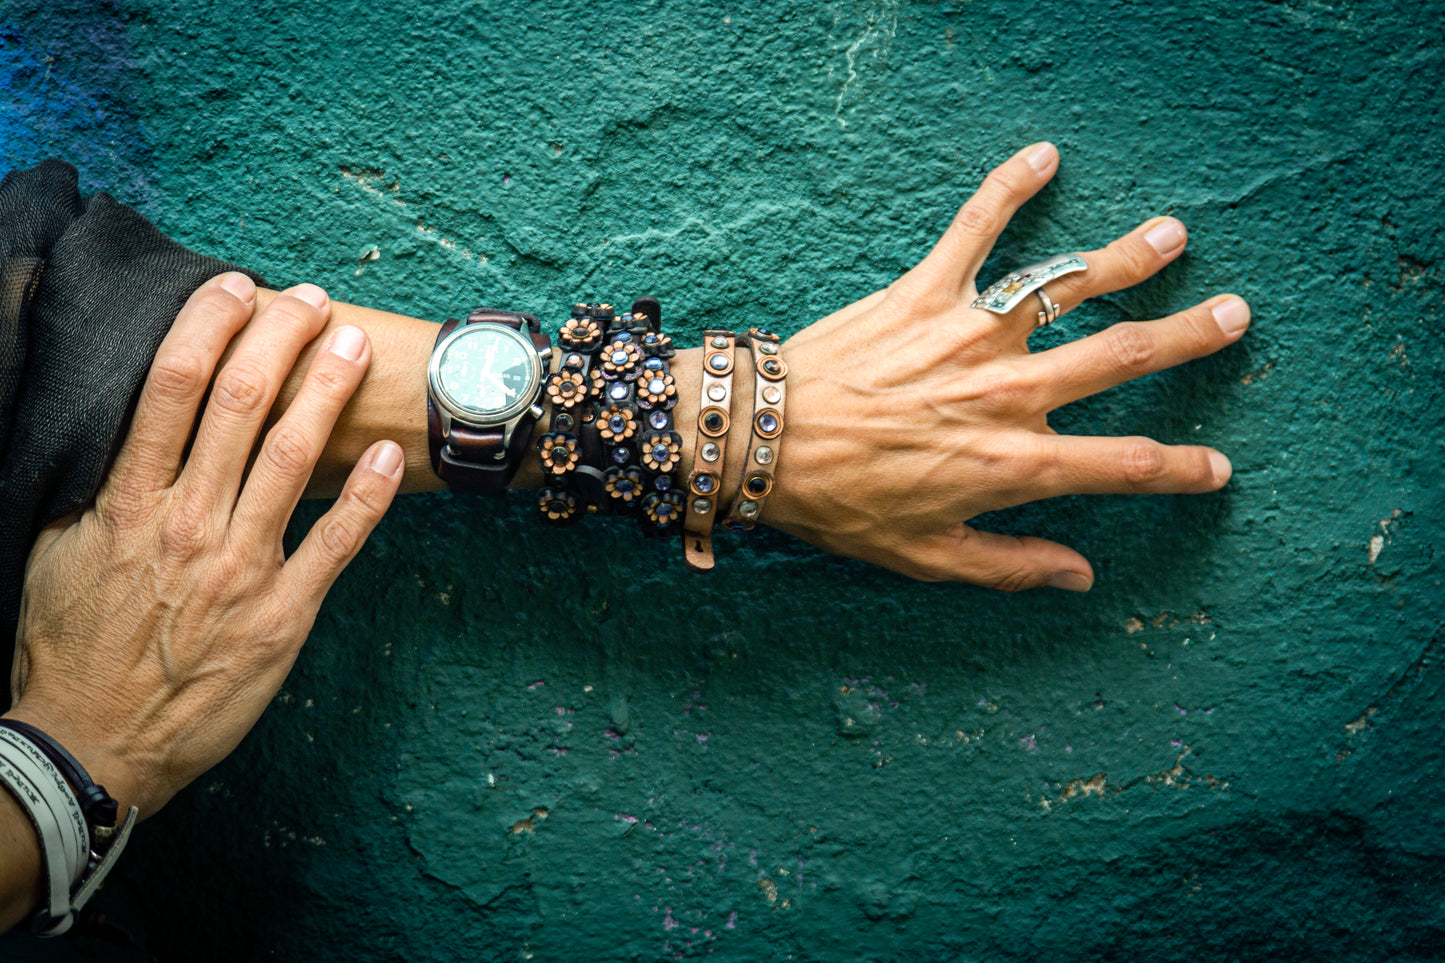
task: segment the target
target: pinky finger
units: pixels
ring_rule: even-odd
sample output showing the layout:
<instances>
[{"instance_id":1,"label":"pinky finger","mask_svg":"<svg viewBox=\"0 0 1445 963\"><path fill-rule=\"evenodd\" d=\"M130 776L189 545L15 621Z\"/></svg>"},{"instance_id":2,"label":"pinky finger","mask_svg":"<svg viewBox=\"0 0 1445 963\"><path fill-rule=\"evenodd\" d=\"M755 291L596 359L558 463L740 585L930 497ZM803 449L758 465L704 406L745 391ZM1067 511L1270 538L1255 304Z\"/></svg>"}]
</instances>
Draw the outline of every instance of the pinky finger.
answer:
<instances>
[{"instance_id":1,"label":"pinky finger","mask_svg":"<svg viewBox=\"0 0 1445 963\"><path fill-rule=\"evenodd\" d=\"M1034 537L1017 537L982 531L958 523L939 533L916 541L910 553L920 575L929 580L966 582L988 588L1010 592L1046 586L1078 592L1089 591L1094 581L1092 567L1083 556L1061 544Z\"/></svg>"},{"instance_id":2,"label":"pinky finger","mask_svg":"<svg viewBox=\"0 0 1445 963\"><path fill-rule=\"evenodd\" d=\"M346 482L335 504L317 522L284 566L284 577L293 583L299 596L318 606L339 574L356 555L389 506L399 487L404 461L400 446L391 441L380 441L366 451Z\"/></svg>"}]
</instances>

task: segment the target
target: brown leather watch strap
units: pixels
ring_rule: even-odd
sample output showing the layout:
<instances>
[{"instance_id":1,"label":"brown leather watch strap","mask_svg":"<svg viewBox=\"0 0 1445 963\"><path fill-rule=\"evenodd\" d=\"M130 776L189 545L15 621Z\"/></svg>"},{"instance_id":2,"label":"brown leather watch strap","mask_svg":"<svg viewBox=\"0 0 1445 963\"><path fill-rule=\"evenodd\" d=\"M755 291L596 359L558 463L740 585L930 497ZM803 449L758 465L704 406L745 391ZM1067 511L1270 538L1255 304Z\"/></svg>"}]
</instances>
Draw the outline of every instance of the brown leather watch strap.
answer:
<instances>
[{"instance_id":1,"label":"brown leather watch strap","mask_svg":"<svg viewBox=\"0 0 1445 963\"><path fill-rule=\"evenodd\" d=\"M524 413L515 425L510 446L505 446L505 434L501 428L476 428L452 422L449 433L444 438L441 414L429 392L427 402L429 451L433 469L452 489L501 496L521 465L522 454L529 442L536 419L530 412ZM527 335L538 352L551 351L551 339L540 330L540 320L533 315L487 308L476 308L469 312L465 320L450 319L441 326L436 343L438 347L460 324L501 323Z\"/></svg>"}]
</instances>

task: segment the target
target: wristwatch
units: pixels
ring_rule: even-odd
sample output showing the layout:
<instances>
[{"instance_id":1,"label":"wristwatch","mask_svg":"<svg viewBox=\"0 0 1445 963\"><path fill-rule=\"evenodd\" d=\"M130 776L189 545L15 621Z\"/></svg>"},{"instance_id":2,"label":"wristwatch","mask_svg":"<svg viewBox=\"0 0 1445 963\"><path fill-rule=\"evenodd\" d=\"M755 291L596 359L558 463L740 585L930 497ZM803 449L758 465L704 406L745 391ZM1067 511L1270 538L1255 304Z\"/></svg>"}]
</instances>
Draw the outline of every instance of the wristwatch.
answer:
<instances>
[{"instance_id":1,"label":"wristwatch","mask_svg":"<svg viewBox=\"0 0 1445 963\"><path fill-rule=\"evenodd\" d=\"M442 326L428 366L428 434L432 468L453 489L501 496L517 471L536 421L544 413L540 403L545 377L551 368L551 342L534 315L477 307L462 320L450 319Z\"/></svg>"}]
</instances>

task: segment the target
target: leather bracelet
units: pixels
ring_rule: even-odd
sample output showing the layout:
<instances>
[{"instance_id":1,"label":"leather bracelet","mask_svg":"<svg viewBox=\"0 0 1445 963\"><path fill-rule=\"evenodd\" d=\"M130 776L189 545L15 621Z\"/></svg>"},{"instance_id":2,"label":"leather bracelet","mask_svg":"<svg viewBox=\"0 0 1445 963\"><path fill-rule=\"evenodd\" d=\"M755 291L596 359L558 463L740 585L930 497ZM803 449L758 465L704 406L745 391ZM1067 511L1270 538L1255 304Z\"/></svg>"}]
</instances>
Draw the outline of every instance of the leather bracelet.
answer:
<instances>
[{"instance_id":1,"label":"leather bracelet","mask_svg":"<svg viewBox=\"0 0 1445 963\"><path fill-rule=\"evenodd\" d=\"M543 521L554 525L576 522L586 511L596 511L602 490L602 470L595 450L590 452L584 446L584 430L596 420L597 402L605 386L596 363L596 356L603 347L609 327L615 314L610 304L574 304L569 320L561 327L557 341L561 352L560 370L546 381L545 399L553 408L548 432L537 441L540 465L546 483L539 493L538 506Z\"/></svg>"},{"instance_id":2,"label":"leather bracelet","mask_svg":"<svg viewBox=\"0 0 1445 963\"><path fill-rule=\"evenodd\" d=\"M768 496L773 489L783 433L787 367L781 356L778 336L766 328L753 328L745 335L739 336L738 343L750 347L754 357L755 381L755 398L748 451L744 466L744 473L734 500L722 525L732 531L749 531L761 516Z\"/></svg>"},{"instance_id":3,"label":"leather bracelet","mask_svg":"<svg viewBox=\"0 0 1445 963\"><path fill-rule=\"evenodd\" d=\"M688 478L688 497L684 526L685 563L695 572L711 571L715 563L710 539L721 488L721 472L725 463L732 394L732 378L735 365L735 336L731 331L712 329L704 332L701 397L693 466Z\"/></svg>"}]
</instances>

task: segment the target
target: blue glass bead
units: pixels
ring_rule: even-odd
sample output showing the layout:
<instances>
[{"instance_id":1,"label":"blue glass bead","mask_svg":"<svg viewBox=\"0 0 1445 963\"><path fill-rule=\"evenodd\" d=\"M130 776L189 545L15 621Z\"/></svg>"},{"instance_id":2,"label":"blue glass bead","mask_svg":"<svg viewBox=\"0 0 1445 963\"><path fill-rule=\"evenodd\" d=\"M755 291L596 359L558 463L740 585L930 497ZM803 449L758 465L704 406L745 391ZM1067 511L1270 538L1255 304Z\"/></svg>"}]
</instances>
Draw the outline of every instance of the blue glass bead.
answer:
<instances>
[{"instance_id":1,"label":"blue glass bead","mask_svg":"<svg viewBox=\"0 0 1445 963\"><path fill-rule=\"evenodd\" d=\"M618 350L620 351L614 351L611 356L611 362L615 365L623 365L627 363L628 359L628 355L626 351Z\"/></svg>"},{"instance_id":2,"label":"blue glass bead","mask_svg":"<svg viewBox=\"0 0 1445 963\"><path fill-rule=\"evenodd\" d=\"M663 430L669 426L669 415L663 411L654 411L649 416L649 423L654 429Z\"/></svg>"},{"instance_id":3,"label":"blue glass bead","mask_svg":"<svg viewBox=\"0 0 1445 963\"><path fill-rule=\"evenodd\" d=\"M632 340L632 336L630 332L623 331L615 334L614 337L614 341L619 342L629 342Z\"/></svg>"},{"instance_id":4,"label":"blue glass bead","mask_svg":"<svg viewBox=\"0 0 1445 963\"><path fill-rule=\"evenodd\" d=\"M627 448L619 447L612 450L612 458L618 465L626 465L631 457Z\"/></svg>"},{"instance_id":5,"label":"blue glass bead","mask_svg":"<svg viewBox=\"0 0 1445 963\"><path fill-rule=\"evenodd\" d=\"M657 517L661 520L666 521L671 515L673 510L671 504L663 503L657 506L654 510Z\"/></svg>"},{"instance_id":6,"label":"blue glass bead","mask_svg":"<svg viewBox=\"0 0 1445 963\"><path fill-rule=\"evenodd\" d=\"M663 361L658 358L649 358L644 363L644 368L649 371L661 371L663 366Z\"/></svg>"},{"instance_id":7,"label":"blue glass bead","mask_svg":"<svg viewBox=\"0 0 1445 963\"><path fill-rule=\"evenodd\" d=\"M766 328L758 328L757 333L766 337L772 337L773 333L770 329Z\"/></svg>"},{"instance_id":8,"label":"blue glass bead","mask_svg":"<svg viewBox=\"0 0 1445 963\"><path fill-rule=\"evenodd\" d=\"M627 420L623 415L615 415L609 418L608 425L611 431L615 433L620 433L626 428Z\"/></svg>"},{"instance_id":9,"label":"blue glass bead","mask_svg":"<svg viewBox=\"0 0 1445 963\"><path fill-rule=\"evenodd\" d=\"M715 478L711 475L705 474L698 477L695 481L695 487L697 491L704 494L711 493L715 486Z\"/></svg>"},{"instance_id":10,"label":"blue glass bead","mask_svg":"<svg viewBox=\"0 0 1445 963\"><path fill-rule=\"evenodd\" d=\"M659 378L654 378L649 381L648 386L649 393L656 395L660 395L664 394L666 387L664 380Z\"/></svg>"},{"instance_id":11,"label":"blue glass bead","mask_svg":"<svg viewBox=\"0 0 1445 963\"><path fill-rule=\"evenodd\" d=\"M670 459L671 451L667 445L655 445L652 449L652 454L654 461L661 463L665 463Z\"/></svg>"},{"instance_id":12,"label":"blue glass bead","mask_svg":"<svg viewBox=\"0 0 1445 963\"><path fill-rule=\"evenodd\" d=\"M778 426L778 421L775 415L769 412L765 412L759 416L758 423L760 429L765 433L770 433L776 430Z\"/></svg>"},{"instance_id":13,"label":"blue glass bead","mask_svg":"<svg viewBox=\"0 0 1445 963\"><path fill-rule=\"evenodd\" d=\"M664 492L670 490L672 483L670 476L664 475L659 475L654 480L654 487L659 491Z\"/></svg>"},{"instance_id":14,"label":"blue glass bead","mask_svg":"<svg viewBox=\"0 0 1445 963\"><path fill-rule=\"evenodd\" d=\"M620 478L616 483L615 488L616 492L623 495L631 493L634 489L634 484L630 479L624 478Z\"/></svg>"},{"instance_id":15,"label":"blue glass bead","mask_svg":"<svg viewBox=\"0 0 1445 963\"><path fill-rule=\"evenodd\" d=\"M618 382L611 385L609 389L609 396L614 400L621 400L626 398L628 394L628 386L622 382Z\"/></svg>"}]
</instances>

